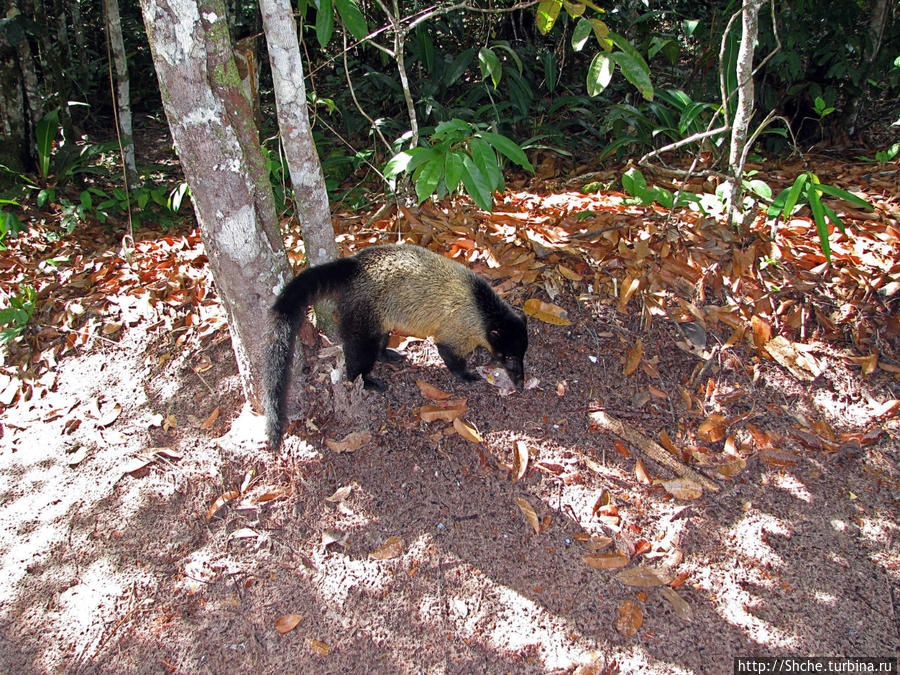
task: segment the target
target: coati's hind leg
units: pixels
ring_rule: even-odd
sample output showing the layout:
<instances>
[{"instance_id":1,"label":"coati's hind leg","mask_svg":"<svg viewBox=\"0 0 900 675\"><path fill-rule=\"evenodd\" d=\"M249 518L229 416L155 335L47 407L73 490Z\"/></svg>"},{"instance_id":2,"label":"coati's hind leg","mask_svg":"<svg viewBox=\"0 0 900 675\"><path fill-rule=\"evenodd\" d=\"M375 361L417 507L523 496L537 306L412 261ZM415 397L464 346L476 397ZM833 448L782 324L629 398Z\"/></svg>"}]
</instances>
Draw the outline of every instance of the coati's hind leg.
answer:
<instances>
[{"instance_id":1,"label":"coati's hind leg","mask_svg":"<svg viewBox=\"0 0 900 675\"><path fill-rule=\"evenodd\" d=\"M451 347L445 344L438 343L437 346L439 354L442 358L450 372L462 379L466 381L476 381L482 378L477 373L468 369L465 357L461 356Z\"/></svg>"},{"instance_id":2,"label":"coati's hind leg","mask_svg":"<svg viewBox=\"0 0 900 675\"><path fill-rule=\"evenodd\" d=\"M384 382L370 375L377 358L381 352L380 338L356 338L345 339L343 347L345 356L345 362L348 380L352 382L361 374L365 388L384 391L386 387Z\"/></svg>"},{"instance_id":3,"label":"coati's hind leg","mask_svg":"<svg viewBox=\"0 0 900 675\"><path fill-rule=\"evenodd\" d=\"M386 387L385 383L369 375L387 343L387 334L383 333L370 307L363 303L356 303L355 306L347 305L341 307L340 325L348 380L352 382L361 374L365 388L383 391Z\"/></svg>"}]
</instances>

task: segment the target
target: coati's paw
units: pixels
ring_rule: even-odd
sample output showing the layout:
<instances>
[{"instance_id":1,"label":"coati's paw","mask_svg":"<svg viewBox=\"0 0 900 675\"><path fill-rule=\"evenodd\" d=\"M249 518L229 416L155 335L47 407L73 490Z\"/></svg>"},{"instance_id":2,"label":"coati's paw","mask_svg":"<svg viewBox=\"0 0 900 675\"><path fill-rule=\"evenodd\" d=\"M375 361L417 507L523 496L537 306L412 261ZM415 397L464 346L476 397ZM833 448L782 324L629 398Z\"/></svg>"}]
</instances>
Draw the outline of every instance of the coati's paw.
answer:
<instances>
[{"instance_id":1,"label":"coati's paw","mask_svg":"<svg viewBox=\"0 0 900 675\"><path fill-rule=\"evenodd\" d=\"M462 379L468 382L473 382L481 380L482 378L477 372L469 370L465 370L458 374Z\"/></svg>"},{"instance_id":2,"label":"coati's paw","mask_svg":"<svg viewBox=\"0 0 900 675\"><path fill-rule=\"evenodd\" d=\"M372 390L382 392L386 391L386 383L379 379L366 375L364 375L363 378L364 389L368 390Z\"/></svg>"},{"instance_id":3,"label":"coati's paw","mask_svg":"<svg viewBox=\"0 0 900 675\"><path fill-rule=\"evenodd\" d=\"M379 356L379 359L384 362L397 364L406 362L406 356L395 349L389 348L384 348Z\"/></svg>"}]
</instances>

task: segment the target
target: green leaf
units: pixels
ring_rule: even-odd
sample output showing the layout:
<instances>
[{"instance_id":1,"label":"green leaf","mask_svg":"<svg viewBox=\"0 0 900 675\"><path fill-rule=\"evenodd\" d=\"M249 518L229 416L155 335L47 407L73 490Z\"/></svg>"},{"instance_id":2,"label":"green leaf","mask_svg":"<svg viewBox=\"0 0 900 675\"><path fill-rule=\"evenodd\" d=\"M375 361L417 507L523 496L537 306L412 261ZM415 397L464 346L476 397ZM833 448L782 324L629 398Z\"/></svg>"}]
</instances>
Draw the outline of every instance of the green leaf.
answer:
<instances>
[{"instance_id":1,"label":"green leaf","mask_svg":"<svg viewBox=\"0 0 900 675\"><path fill-rule=\"evenodd\" d=\"M462 155L463 165L462 182L467 193L475 203L479 207L486 211L492 211L493 205L492 193L484 176L468 155Z\"/></svg>"},{"instance_id":2,"label":"green leaf","mask_svg":"<svg viewBox=\"0 0 900 675\"><path fill-rule=\"evenodd\" d=\"M412 172L419 166L428 161L436 155L435 151L429 148L418 147L408 151L403 151L394 156L385 166L384 174L385 178L392 178L404 172Z\"/></svg>"},{"instance_id":3,"label":"green leaf","mask_svg":"<svg viewBox=\"0 0 900 675\"><path fill-rule=\"evenodd\" d=\"M626 79L634 85L641 93L644 98L649 101L653 100L654 92L648 69L643 59L637 60L630 53L624 52L615 52L610 56L620 68Z\"/></svg>"},{"instance_id":4,"label":"green leaf","mask_svg":"<svg viewBox=\"0 0 900 675\"><path fill-rule=\"evenodd\" d=\"M459 186L462 177L463 169L463 154L459 152L448 152L445 157L444 166L444 175L445 183L449 192L454 192Z\"/></svg>"},{"instance_id":5,"label":"green leaf","mask_svg":"<svg viewBox=\"0 0 900 675\"><path fill-rule=\"evenodd\" d=\"M446 87L452 86L465 72L469 67L478 50L471 48L462 52L455 57L450 65L445 72L441 83Z\"/></svg>"},{"instance_id":6,"label":"green leaf","mask_svg":"<svg viewBox=\"0 0 900 675\"><path fill-rule=\"evenodd\" d=\"M536 17L536 24L539 30L543 34L548 33L552 28L560 12L562 5L562 0L542 0L538 5Z\"/></svg>"},{"instance_id":7,"label":"green leaf","mask_svg":"<svg viewBox=\"0 0 900 675\"><path fill-rule=\"evenodd\" d=\"M355 0L334 0L341 19L348 30L355 39L361 40L367 36L369 32L365 18Z\"/></svg>"},{"instance_id":8,"label":"green leaf","mask_svg":"<svg viewBox=\"0 0 900 675\"><path fill-rule=\"evenodd\" d=\"M590 18L590 23L594 33L599 42L603 45L606 51L610 51L612 44L608 37L610 32L607 24L598 18ZM608 48L604 45L609 44Z\"/></svg>"},{"instance_id":9,"label":"green leaf","mask_svg":"<svg viewBox=\"0 0 900 675\"><path fill-rule=\"evenodd\" d=\"M444 173L444 165L443 158L437 155L422 165L421 170L416 180L415 188L419 203L424 201L433 194Z\"/></svg>"},{"instance_id":10,"label":"green leaf","mask_svg":"<svg viewBox=\"0 0 900 675\"><path fill-rule=\"evenodd\" d=\"M631 168L622 175L622 181L623 189L629 194L637 196L637 192L646 188L646 182L641 172L635 168Z\"/></svg>"},{"instance_id":11,"label":"green leaf","mask_svg":"<svg viewBox=\"0 0 900 675\"><path fill-rule=\"evenodd\" d=\"M321 47L326 47L333 34L334 22L332 0L320 0L318 10L316 16L316 25L315 27L317 39Z\"/></svg>"},{"instance_id":12,"label":"green leaf","mask_svg":"<svg viewBox=\"0 0 900 675\"><path fill-rule=\"evenodd\" d=\"M815 189L807 190L807 195L815 224L817 229L821 248L829 263L831 262L831 253L830 244L828 238L828 226L824 216L824 209L818 193Z\"/></svg>"},{"instance_id":13,"label":"green leaf","mask_svg":"<svg viewBox=\"0 0 900 675\"><path fill-rule=\"evenodd\" d=\"M772 191L770 186L762 180L757 179L749 181L743 181L744 186L756 194L766 199L770 199L772 195Z\"/></svg>"},{"instance_id":14,"label":"green leaf","mask_svg":"<svg viewBox=\"0 0 900 675\"><path fill-rule=\"evenodd\" d=\"M832 209L826 203L822 202L822 207L825 214L828 219L834 224L838 227L842 234L846 234L846 230L842 221Z\"/></svg>"},{"instance_id":15,"label":"green leaf","mask_svg":"<svg viewBox=\"0 0 900 675\"><path fill-rule=\"evenodd\" d=\"M595 96L602 92L608 85L612 78L614 63L610 55L604 52L598 52L594 57L589 68L587 79L587 88L589 96Z\"/></svg>"},{"instance_id":16,"label":"green leaf","mask_svg":"<svg viewBox=\"0 0 900 675\"><path fill-rule=\"evenodd\" d=\"M521 59L515 50L510 46L509 42L505 40L494 42L494 47L505 50L508 53L515 64L520 75L523 70L523 65Z\"/></svg>"},{"instance_id":17,"label":"green leaf","mask_svg":"<svg viewBox=\"0 0 900 675\"><path fill-rule=\"evenodd\" d=\"M478 51L478 59L481 72L483 79L491 78L495 89L496 89L500 81L502 74L502 67L496 54L490 48L484 47Z\"/></svg>"},{"instance_id":18,"label":"green leaf","mask_svg":"<svg viewBox=\"0 0 900 675\"><path fill-rule=\"evenodd\" d=\"M490 191L493 192L503 187L504 183L503 177L498 165L497 157L493 149L487 142L480 138L475 137L470 139L469 146L473 161L487 179Z\"/></svg>"},{"instance_id":19,"label":"green leaf","mask_svg":"<svg viewBox=\"0 0 900 675\"><path fill-rule=\"evenodd\" d=\"M59 133L59 127L58 110L53 110L42 118L36 125L36 133L38 160L38 166L41 177L46 178L49 176L49 172L52 153L52 145Z\"/></svg>"},{"instance_id":20,"label":"green leaf","mask_svg":"<svg viewBox=\"0 0 900 675\"><path fill-rule=\"evenodd\" d=\"M593 26L589 20L580 17L573 31L571 42L572 48L577 52L582 50L592 33Z\"/></svg>"},{"instance_id":21,"label":"green leaf","mask_svg":"<svg viewBox=\"0 0 900 675\"><path fill-rule=\"evenodd\" d=\"M804 193L810 177L808 173L802 173L796 179L785 199L784 207L782 213L785 220L790 217L796 204L802 193Z\"/></svg>"},{"instance_id":22,"label":"green leaf","mask_svg":"<svg viewBox=\"0 0 900 675\"><path fill-rule=\"evenodd\" d=\"M867 201L845 190L828 185L822 184L816 184L815 189L838 199L842 199L862 208L872 211L874 207Z\"/></svg>"},{"instance_id":23,"label":"green leaf","mask_svg":"<svg viewBox=\"0 0 900 675\"><path fill-rule=\"evenodd\" d=\"M555 55L550 51L548 50L543 52L542 59L544 74L548 89L552 94L555 90L558 79L558 74L557 61Z\"/></svg>"},{"instance_id":24,"label":"green leaf","mask_svg":"<svg viewBox=\"0 0 900 675\"><path fill-rule=\"evenodd\" d=\"M505 136L491 132L481 132L480 136L496 150L513 162L533 173L534 169L521 147Z\"/></svg>"}]
</instances>

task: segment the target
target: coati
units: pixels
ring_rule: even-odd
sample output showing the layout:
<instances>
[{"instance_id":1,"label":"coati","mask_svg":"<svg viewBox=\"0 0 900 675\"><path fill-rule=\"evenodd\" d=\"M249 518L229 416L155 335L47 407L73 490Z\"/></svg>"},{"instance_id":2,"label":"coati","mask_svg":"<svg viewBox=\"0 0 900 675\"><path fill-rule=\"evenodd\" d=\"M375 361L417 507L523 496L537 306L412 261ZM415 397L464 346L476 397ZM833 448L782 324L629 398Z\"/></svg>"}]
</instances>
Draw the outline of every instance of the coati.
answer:
<instances>
[{"instance_id":1,"label":"coati","mask_svg":"<svg viewBox=\"0 0 900 675\"><path fill-rule=\"evenodd\" d=\"M336 260L304 270L285 286L273 304L273 335L265 357L265 408L269 445L273 452L280 447L285 421L285 401L296 334L309 306L322 297L337 297L339 330L343 345L347 375L351 382L360 374L367 389L384 390L385 384L370 375L377 359L402 360L400 355L386 348L389 331L396 330L421 337L433 337L443 361L453 374L467 381L480 379L478 374L467 368L466 358L477 346L484 346L501 363L517 387L521 389L524 378L524 358L528 341L525 316L501 299L486 281L459 263L423 248L411 245L384 245L365 249L353 256Z\"/></svg>"}]
</instances>

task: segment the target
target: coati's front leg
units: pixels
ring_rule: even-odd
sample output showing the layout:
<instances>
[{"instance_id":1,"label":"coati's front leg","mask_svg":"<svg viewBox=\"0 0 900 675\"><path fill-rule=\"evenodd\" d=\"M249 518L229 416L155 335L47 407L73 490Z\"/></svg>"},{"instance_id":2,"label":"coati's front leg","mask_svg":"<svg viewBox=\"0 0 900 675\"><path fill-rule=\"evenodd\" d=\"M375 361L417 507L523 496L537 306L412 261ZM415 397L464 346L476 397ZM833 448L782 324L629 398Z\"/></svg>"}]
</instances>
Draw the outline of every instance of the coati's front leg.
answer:
<instances>
[{"instance_id":1,"label":"coati's front leg","mask_svg":"<svg viewBox=\"0 0 900 675\"><path fill-rule=\"evenodd\" d=\"M389 341L389 333L385 333L382 337L381 346L379 351L378 360L389 363L398 364L406 361L406 356L394 349L386 347Z\"/></svg>"},{"instance_id":2,"label":"coati's front leg","mask_svg":"<svg viewBox=\"0 0 900 675\"><path fill-rule=\"evenodd\" d=\"M355 381L356 377L361 375L364 383L364 388L383 391L387 388L384 382L370 375L376 361L381 352L381 341L379 337L362 339L358 338L345 339L344 346L345 362L347 377L350 382Z\"/></svg>"},{"instance_id":3,"label":"coati's front leg","mask_svg":"<svg viewBox=\"0 0 900 675\"><path fill-rule=\"evenodd\" d=\"M477 373L468 369L465 357L461 356L449 345L438 343L437 348L439 353L450 372L462 379L470 382L482 379Z\"/></svg>"}]
</instances>

